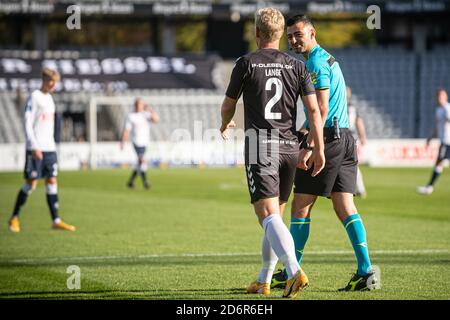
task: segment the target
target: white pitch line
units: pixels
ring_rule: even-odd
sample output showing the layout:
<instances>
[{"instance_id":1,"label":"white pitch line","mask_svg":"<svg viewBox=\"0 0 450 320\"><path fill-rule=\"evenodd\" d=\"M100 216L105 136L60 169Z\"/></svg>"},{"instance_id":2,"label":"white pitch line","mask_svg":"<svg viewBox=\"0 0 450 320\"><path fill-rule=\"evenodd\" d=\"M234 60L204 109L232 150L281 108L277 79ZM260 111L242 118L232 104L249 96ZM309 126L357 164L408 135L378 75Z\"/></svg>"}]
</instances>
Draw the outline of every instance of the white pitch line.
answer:
<instances>
[{"instance_id":1,"label":"white pitch line","mask_svg":"<svg viewBox=\"0 0 450 320\"><path fill-rule=\"evenodd\" d=\"M228 257L251 256L259 256L261 253L183 253L177 254L152 254L132 256L89 256L67 257L39 258L6 259L0 259L0 263L22 264L45 263L71 261L86 261L119 260L132 260L149 259L172 258L206 257ZM419 250L374 250L370 251L370 255L401 255L420 254L424 255L429 254L435 254L450 253L450 250L442 249L423 249ZM324 256L331 255L350 255L355 252L348 250L323 250L321 251L308 251L304 254L309 255Z\"/></svg>"}]
</instances>

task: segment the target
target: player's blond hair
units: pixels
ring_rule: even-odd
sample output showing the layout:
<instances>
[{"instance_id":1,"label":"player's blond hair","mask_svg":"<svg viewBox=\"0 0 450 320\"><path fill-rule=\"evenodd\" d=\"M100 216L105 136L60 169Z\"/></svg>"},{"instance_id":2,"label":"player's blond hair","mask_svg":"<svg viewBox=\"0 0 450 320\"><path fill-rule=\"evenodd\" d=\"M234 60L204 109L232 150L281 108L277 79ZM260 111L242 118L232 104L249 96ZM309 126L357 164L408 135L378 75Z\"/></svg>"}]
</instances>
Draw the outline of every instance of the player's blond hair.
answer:
<instances>
[{"instance_id":1,"label":"player's blond hair","mask_svg":"<svg viewBox=\"0 0 450 320\"><path fill-rule=\"evenodd\" d=\"M282 37L284 30L285 25L285 21L284 17L280 11L274 8L269 7L257 10L255 14L255 25L260 31L260 38L266 41L271 42L278 40Z\"/></svg>"},{"instance_id":2,"label":"player's blond hair","mask_svg":"<svg viewBox=\"0 0 450 320\"><path fill-rule=\"evenodd\" d=\"M55 70L51 69L47 67L44 67L42 70L42 80L44 81L48 81L52 80L56 82L60 80L60 74Z\"/></svg>"}]
</instances>

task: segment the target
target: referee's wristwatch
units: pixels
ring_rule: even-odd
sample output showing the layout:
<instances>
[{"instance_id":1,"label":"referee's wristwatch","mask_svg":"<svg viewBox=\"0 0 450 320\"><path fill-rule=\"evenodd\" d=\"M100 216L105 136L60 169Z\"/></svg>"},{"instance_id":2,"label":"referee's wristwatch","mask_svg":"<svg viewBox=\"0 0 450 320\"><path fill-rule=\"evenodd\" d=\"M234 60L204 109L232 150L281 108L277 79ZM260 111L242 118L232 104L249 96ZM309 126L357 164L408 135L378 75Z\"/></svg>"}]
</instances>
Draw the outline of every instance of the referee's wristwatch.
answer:
<instances>
[{"instance_id":1,"label":"referee's wristwatch","mask_svg":"<svg viewBox=\"0 0 450 320\"><path fill-rule=\"evenodd\" d=\"M306 146L303 148L309 151L313 151L314 149L315 148L306 142Z\"/></svg>"}]
</instances>

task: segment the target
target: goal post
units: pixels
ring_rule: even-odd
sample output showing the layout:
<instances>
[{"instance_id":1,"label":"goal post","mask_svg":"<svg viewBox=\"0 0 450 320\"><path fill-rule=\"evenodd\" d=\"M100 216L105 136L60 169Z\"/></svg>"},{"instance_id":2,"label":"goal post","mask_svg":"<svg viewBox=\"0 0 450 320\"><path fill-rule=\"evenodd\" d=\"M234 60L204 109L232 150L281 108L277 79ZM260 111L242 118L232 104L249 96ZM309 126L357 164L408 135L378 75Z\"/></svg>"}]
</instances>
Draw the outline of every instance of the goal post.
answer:
<instances>
[{"instance_id":1,"label":"goal post","mask_svg":"<svg viewBox=\"0 0 450 320\"><path fill-rule=\"evenodd\" d=\"M136 98L133 96L92 96L89 101L88 120L87 118L88 124L88 133L87 131L89 146L89 165L91 169L97 169L97 152L96 148L98 140L98 131L97 114L99 105L103 105L132 106ZM150 101L151 97L140 97L145 101Z\"/></svg>"}]
</instances>

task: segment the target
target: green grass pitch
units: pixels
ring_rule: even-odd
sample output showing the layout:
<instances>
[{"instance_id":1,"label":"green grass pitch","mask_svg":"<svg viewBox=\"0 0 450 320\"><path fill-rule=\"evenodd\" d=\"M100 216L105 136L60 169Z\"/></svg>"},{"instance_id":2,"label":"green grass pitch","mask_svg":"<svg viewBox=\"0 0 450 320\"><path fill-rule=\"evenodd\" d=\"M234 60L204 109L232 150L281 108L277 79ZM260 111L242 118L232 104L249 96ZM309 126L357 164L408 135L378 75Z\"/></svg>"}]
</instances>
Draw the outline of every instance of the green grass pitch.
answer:
<instances>
[{"instance_id":1,"label":"green grass pitch","mask_svg":"<svg viewBox=\"0 0 450 320\"><path fill-rule=\"evenodd\" d=\"M128 190L125 185L129 170L108 170L69 172L61 172L59 178L60 210L62 218L78 227L75 233L51 230L42 181L21 212L22 232L13 235L6 227L18 190L22 184L22 173L0 173L0 298L89 299L279 299L283 291L274 289L268 298L245 294L244 287L255 278L260 266L260 247L262 231L250 206L243 168L196 169L151 169L149 174L153 187L150 191L143 190L139 181L135 190ZM415 187L426 182L431 172L430 168L416 169L378 169L363 167L369 198L355 200L366 225L372 262L382 268L381 290L362 293L337 293L336 289L345 285L356 268L355 260L345 231L334 215L329 199L320 199L313 210L311 232L302 265L311 280L311 286L301 294L300 299L450 299L450 174L445 170L432 196L422 196L415 193ZM81 289L73 290L67 289L67 267L75 264L81 269ZM289 222L289 206L284 221Z\"/></svg>"}]
</instances>

